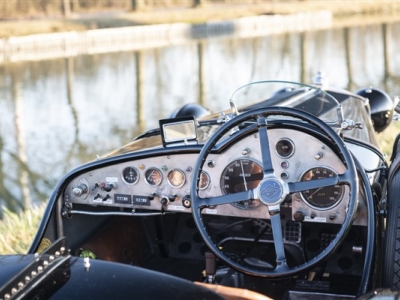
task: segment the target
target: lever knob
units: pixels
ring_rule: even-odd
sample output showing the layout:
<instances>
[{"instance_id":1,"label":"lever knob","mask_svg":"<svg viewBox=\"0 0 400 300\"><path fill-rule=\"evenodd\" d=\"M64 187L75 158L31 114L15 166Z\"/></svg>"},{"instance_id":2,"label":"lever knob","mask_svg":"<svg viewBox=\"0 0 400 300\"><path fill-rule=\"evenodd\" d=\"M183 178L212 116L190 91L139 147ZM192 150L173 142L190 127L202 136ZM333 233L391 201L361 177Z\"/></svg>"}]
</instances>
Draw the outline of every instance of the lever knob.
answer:
<instances>
[{"instance_id":1,"label":"lever knob","mask_svg":"<svg viewBox=\"0 0 400 300\"><path fill-rule=\"evenodd\" d=\"M170 201L169 199L170 198L166 196L162 196L160 201L161 203L161 205L165 206L163 205L168 205Z\"/></svg>"},{"instance_id":2,"label":"lever knob","mask_svg":"<svg viewBox=\"0 0 400 300\"><path fill-rule=\"evenodd\" d=\"M178 196L175 194L173 195L168 196L168 198L170 202L174 202L177 198Z\"/></svg>"}]
</instances>

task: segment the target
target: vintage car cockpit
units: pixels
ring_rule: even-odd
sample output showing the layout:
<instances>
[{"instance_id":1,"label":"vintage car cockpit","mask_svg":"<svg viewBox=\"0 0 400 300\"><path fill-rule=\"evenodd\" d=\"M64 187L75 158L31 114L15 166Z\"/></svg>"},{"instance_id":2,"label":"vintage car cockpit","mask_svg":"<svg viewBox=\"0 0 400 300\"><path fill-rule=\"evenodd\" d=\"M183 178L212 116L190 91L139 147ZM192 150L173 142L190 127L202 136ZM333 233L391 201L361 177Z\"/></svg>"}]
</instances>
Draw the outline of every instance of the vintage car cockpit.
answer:
<instances>
[{"instance_id":1,"label":"vintage car cockpit","mask_svg":"<svg viewBox=\"0 0 400 300\"><path fill-rule=\"evenodd\" d=\"M354 298L372 289L372 277L377 268L387 268L375 254L383 250L376 246L376 230L385 217L376 213L376 207L380 206L382 192L385 188L387 161L379 150L371 117L370 103L366 97L337 89L278 81L264 81L247 85L237 90L229 100L230 108L215 115L199 108L200 117L184 112L160 121L160 128L149 131L121 148L73 170L61 180L51 196L49 205L29 253L40 252L57 239L66 236L72 256L116 262L164 273L188 280L251 290L275 299L298 299L306 292L321 296Z\"/></svg>"}]
</instances>

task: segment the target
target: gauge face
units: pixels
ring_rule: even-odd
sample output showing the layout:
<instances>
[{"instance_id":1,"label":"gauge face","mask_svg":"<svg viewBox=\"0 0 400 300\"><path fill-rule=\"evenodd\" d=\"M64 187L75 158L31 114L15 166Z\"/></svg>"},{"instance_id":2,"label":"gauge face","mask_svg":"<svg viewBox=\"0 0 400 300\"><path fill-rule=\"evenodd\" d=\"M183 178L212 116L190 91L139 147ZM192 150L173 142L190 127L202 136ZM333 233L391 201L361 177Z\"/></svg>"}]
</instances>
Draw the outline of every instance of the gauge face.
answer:
<instances>
[{"instance_id":1,"label":"gauge face","mask_svg":"<svg viewBox=\"0 0 400 300\"><path fill-rule=\"evenodd\" d=\"M160 184L162 180L162 174L160 170L156 168L152 167L154 168L150 168L145 171L145 181L150 185L156 186Z\"/></svg>"},{"instance_id":2,"label":"gauge face","mask_svg":"<svg viewBox=\"0 0 400 300\"><path fill-rule=\"evenodd\" d=\"M208 185L209 187L210 182L210 178L208 174L206 172L202 171L200 175L199 186L199 190L203 190L207 189Z\"/></svg>"},{"instance_id":3,"label":"gauge face","mask_svg":"<svg viewBox=\"0 0 400 300\"><path fill-rule=\"evenodd\" d=\"M332 207L336 205L340 200L343 194L343 186L337 185L325 187L322 188L312 189L301 192L301 194L306 203L307 203L312 207L322 209L327 209ZM302 175L301 181L313 180L327 178L332 177L338 175L333 171L324 167L317 167L309 170Z\"/></svg>"},{"instance_id":4,"label":"gauge face","mask_svg":"<svg viewBox=\"0 0 400 300\"><path fill-rule=\"evenodd\" d=\"M179 169L174 169L169 172L167 177L168 181L169 184L173 187L177 188L183 186L185 182L186 178L186 177L183 171Z\"/></svg>"},{"instance_id":5,"label":"gauge face","mask_svg":"<svg viewBox=\"0 0 400 300\"><path fill-rule=\"evenodd\" d=\"M263 177L263 171L261 165L250 159L238 159L231 162L224 170L221 177L220 184L223 194L232 194L251 189L256 188L259 183ZM257 207L261 204L259 199L255 199L253 200L249 200L232 203L232 205L242 209L249 209Z\"/></svg>"},{"instance_id":6,"label":"gauge face","mask_svg":"<svg viewBox=\"0 0 400 300\"><path fill-rule=\"evenodd\" d=\"M122 175L123 180L128 184L136 184L139 178L139 174L138 170L134 167L128 167L123 170Z\"/></svg>"}]
</instances>

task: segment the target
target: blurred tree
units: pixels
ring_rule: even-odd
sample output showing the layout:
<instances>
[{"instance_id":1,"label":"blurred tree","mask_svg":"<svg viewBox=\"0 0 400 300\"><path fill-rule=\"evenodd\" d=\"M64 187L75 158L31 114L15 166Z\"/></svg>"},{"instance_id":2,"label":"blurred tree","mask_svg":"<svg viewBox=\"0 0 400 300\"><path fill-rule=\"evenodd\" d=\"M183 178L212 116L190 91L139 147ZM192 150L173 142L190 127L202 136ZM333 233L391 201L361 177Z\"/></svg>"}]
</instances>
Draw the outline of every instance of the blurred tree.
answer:
<instances>
[{"instance_id":1,"label":"blurred tree","mask_svg":"<svg viewBox=\"0 0 400 300\"><path fill-rule=\"evenodd\" d=\"M71 12L70 0L61 0L63 1L62 3L63 13L64 17L69 17Z\"/></svg>"},{"instance_id":2,"label":"blurred tree","mask_svg":"<svg viewBox=\"0 0 400 300\"><path fill-rule=\"evenodd\" d=\"M133 11L137 11L143 9L145 6L145 0L132 0L132 9Z\"/></svg>"},{"instance_id":3,"label":"blurred tree","mask_svg":"<svg viewBox=\"0 0 400 300\"><path fill-rule=\"evenodd\" d=\"M194 6L197 7L195 6L200 6L206 4L206 1L208 0L194 0Z\"/></svg>"}]
</instances>

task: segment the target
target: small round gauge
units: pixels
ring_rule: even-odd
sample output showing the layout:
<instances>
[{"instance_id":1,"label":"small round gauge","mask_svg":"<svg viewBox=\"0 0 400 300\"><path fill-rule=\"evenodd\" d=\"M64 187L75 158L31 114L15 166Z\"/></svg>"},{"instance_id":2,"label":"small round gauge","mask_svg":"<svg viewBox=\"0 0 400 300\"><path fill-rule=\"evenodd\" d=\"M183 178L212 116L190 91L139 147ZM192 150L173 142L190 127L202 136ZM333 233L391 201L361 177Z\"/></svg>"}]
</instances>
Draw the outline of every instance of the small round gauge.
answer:
<instances>
[{"instance_id":1,"label":"small round gauge","mask_svg":"<svg viewBox=\"0 0 400 300\"><path fill-rule=\"evenodd\" d=\"M293 155L295 147L292 141L286 138L282 138L284 139L281 139L276 143L275 148L278 155L282 158L288 158Z\"/></svg>"},{"instance_id":2,"label":"small round gauge","mask_svg":"<svg viewBox=\"0 0 400 300\"><path fill-rule=\"evenodd\" d=\"M220 184L223 194L231 194L249 190L250 189L256 188L259 183L263 177L263 170L260 164L250 159L238 159L233 161L228 165L224 169L221 176ZM236 207L243 209L250 209L258 207L260 204L260 200L256 199L248 200L232 203Z\"/></svg>"},{"instance_id":3,"label":"small round gauge","mask_svg":"<svg viewBox=\"0 0 400 300\"><path fill-rule=\"evenodd\" d=\"M343 186L339 185L330 186L302 191L301 194L305 202L314 208L323 209L328 209L338 204L343 194ZM301 177L301 181L313 180L327 178L332 177L338 175L334 171L328 168L324 167L315 167L305 172Z\"/></svg>"},{"instance_id":4,"label":"small round gauge","mask_svg":"<svg viewBox=\"0 0 400 300\"><path fill-rule=\"evenodd\" d=\"M173 187L178 188L183 186L186 180L186 177L183 171L179 169L174 169L169 172L167 177L168 181L169 184Z\"/></svg>"},{"instance_id":5,"label":"small round gauge","mask_svg":"<svg viewBox=\"0 0 400 300\"><path fill-rule=\"evenodd\" d=\"M134 167L126 167L122 172L122 177L124 181L128 184L136 184L139 179L139 174L138 170Z\"/></svg>"},{"instance_id":6,"label":"small round gauge","mask_svg":"<svg viewBox=\"0 0 400 300\"><path fill-rule=\"evenodd\" d=\"M200 175L199 186L199 190L206 190L210 183L210 178L207 172L202 171Z\"/></svg>"},{"instance_id":7,"label":"small round gauge","mask_svg":"<svg viewBox=\"0 0 400 300\"><path fill-rule=\"evenodd\" d=\"M158 169L153 167L151 168L150 168L145 171L145 180L149 185L156 186L160 184L162 180L163 177L161 171Z\"/></svg>"}]
</instances>

